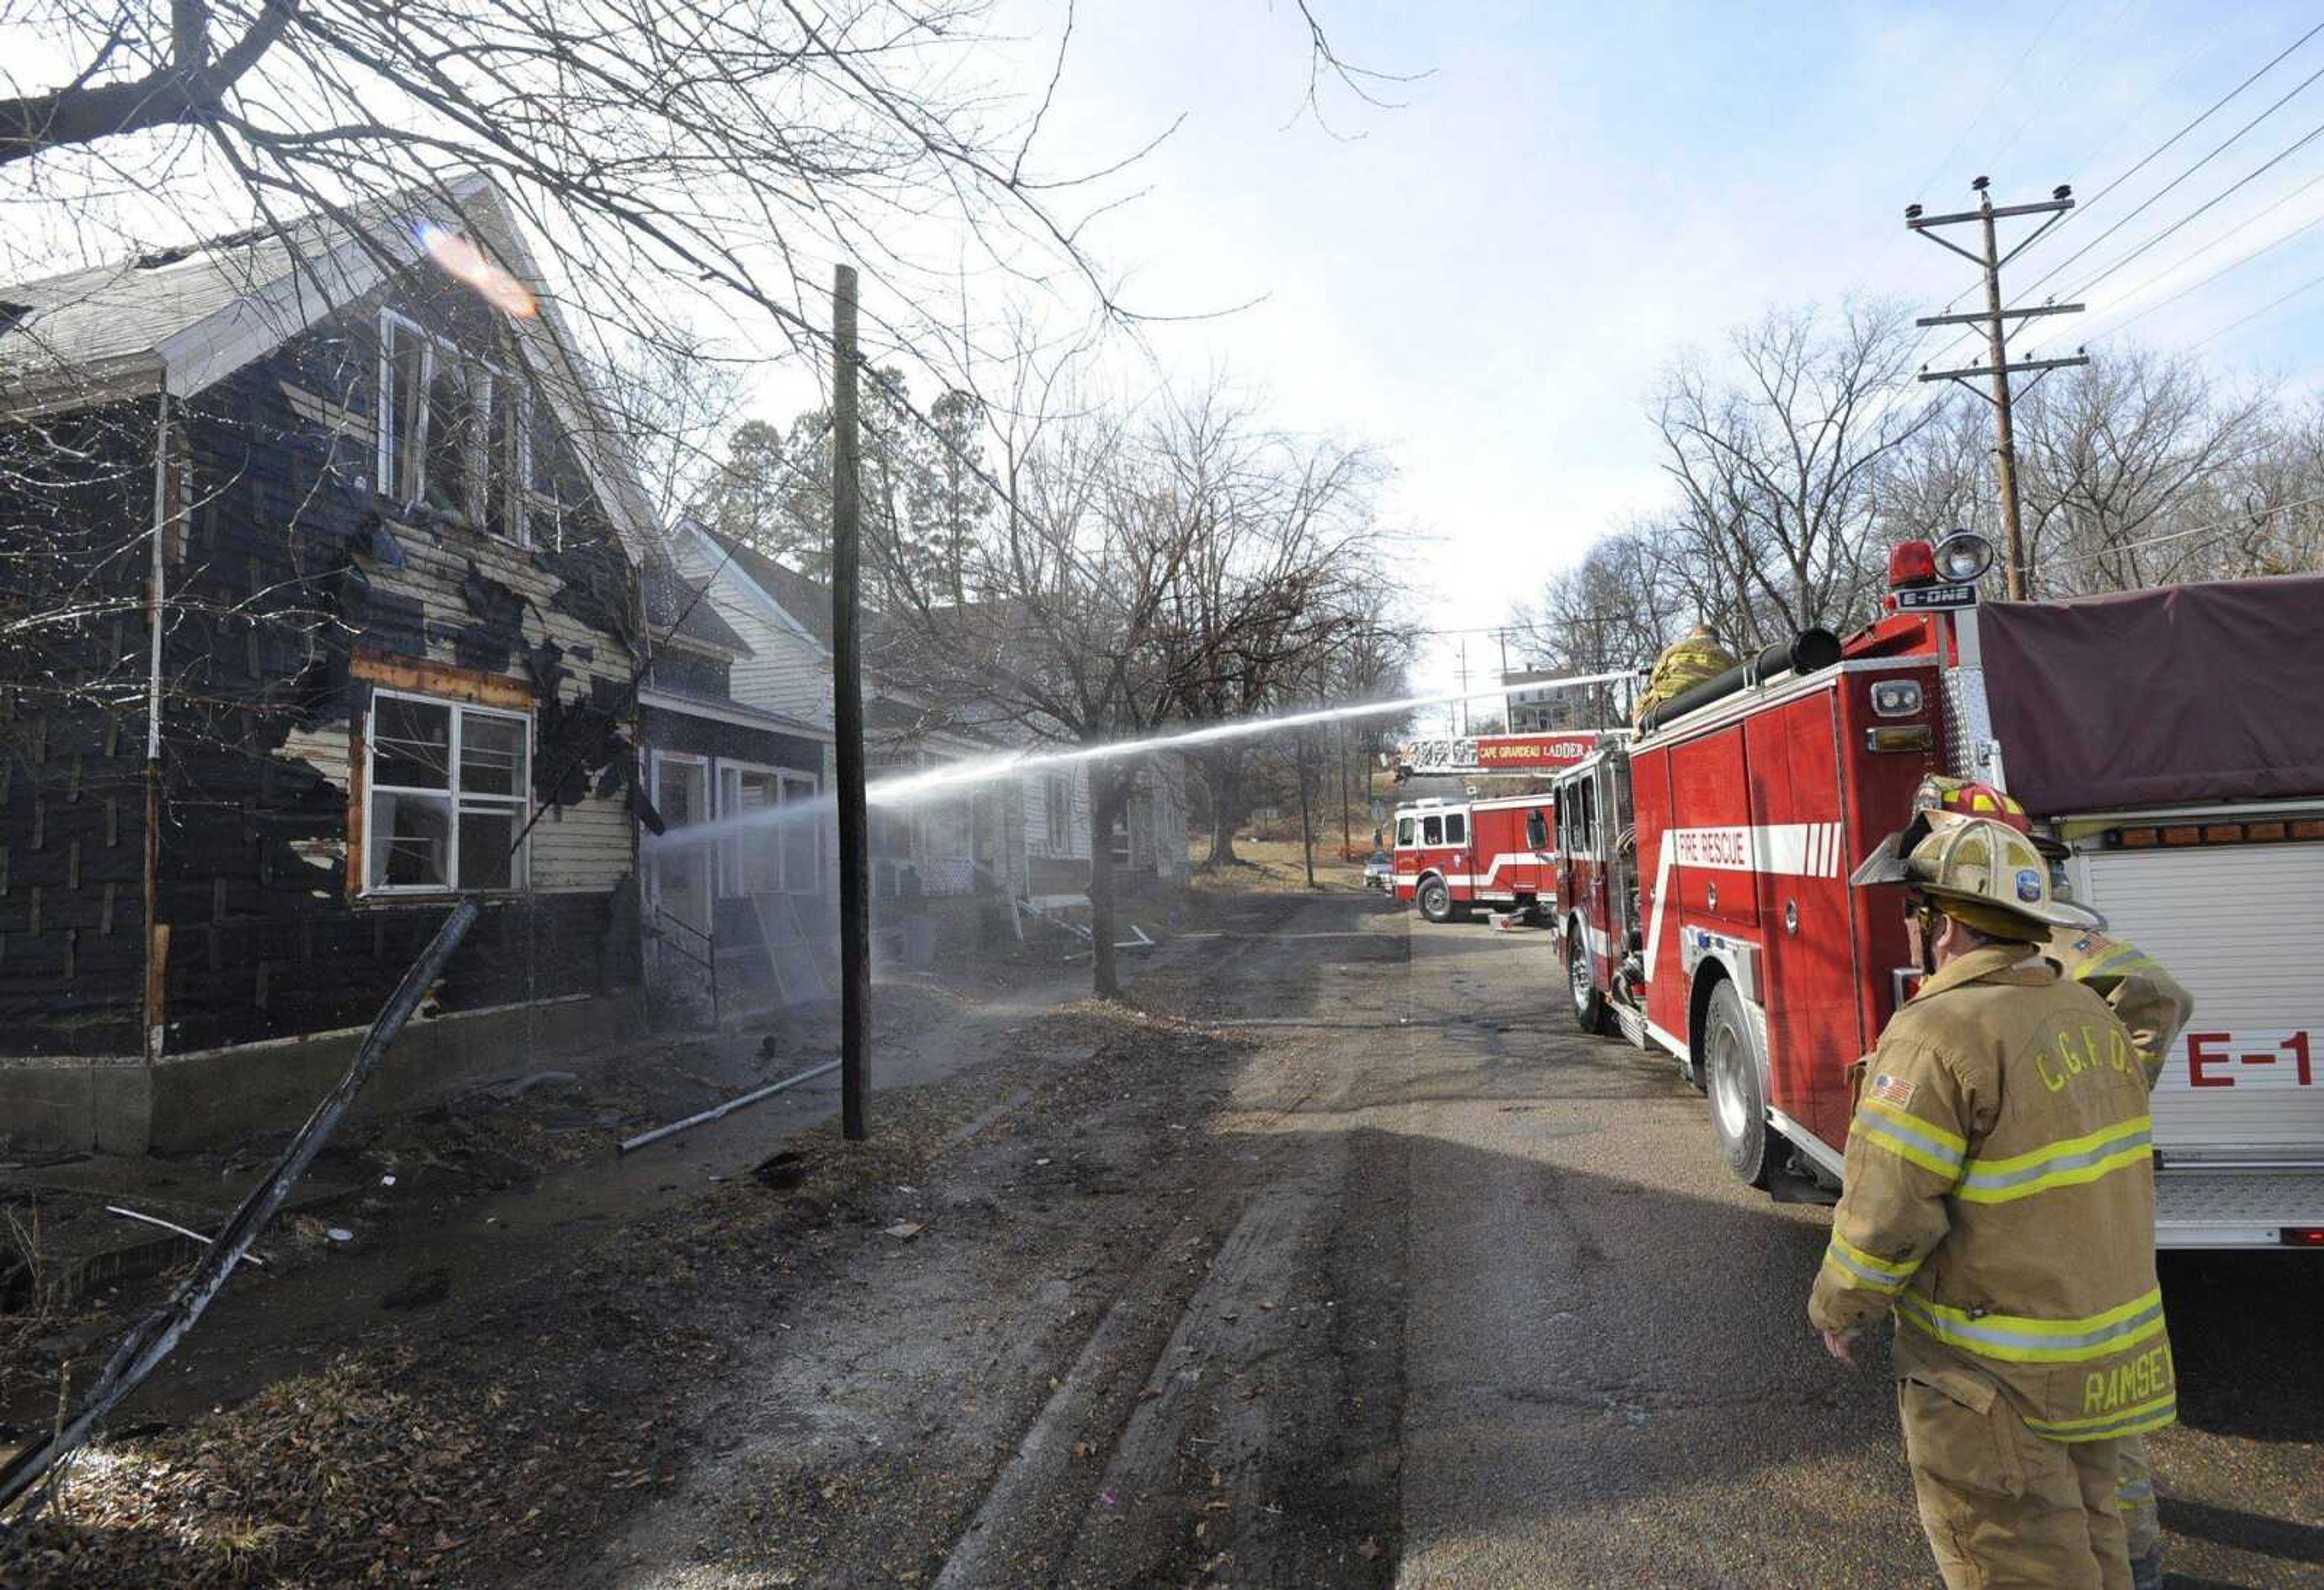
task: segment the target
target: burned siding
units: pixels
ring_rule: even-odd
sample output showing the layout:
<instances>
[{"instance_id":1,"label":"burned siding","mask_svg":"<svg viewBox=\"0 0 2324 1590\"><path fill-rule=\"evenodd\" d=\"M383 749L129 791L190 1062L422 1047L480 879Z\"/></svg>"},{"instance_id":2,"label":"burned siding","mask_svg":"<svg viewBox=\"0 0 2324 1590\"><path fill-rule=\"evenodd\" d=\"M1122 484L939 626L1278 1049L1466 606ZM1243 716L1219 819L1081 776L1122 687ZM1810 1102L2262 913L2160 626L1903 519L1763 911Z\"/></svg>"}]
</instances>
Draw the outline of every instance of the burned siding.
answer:
<instances>
[{"instance_id":1,"label":"burned siding","mask_svg":"<svg viewBox=\"0 0 2324 1590\"><path fill-rule=\"evenodd\" d=\"M627 757L629 565L610 529L593 510L561 508L535 515L530 547L379 495L376 305L328 322L208 392L184 417L198 484L180 588L223 615L182 625L170 639L188 688L188 711L170 722L160 902L173 935L166 997L172 1048L199 1047L364 1020L440 919L445 899L364 896L364 733L378 688L531 710L530 785L544 813L529 834L530 891L494 898L438 995L447 1010L601 990L623 957L604 942L632 857L623 789L596 794L604 769ZM393 309L430 332L474 346L491 337L491 323L472 301L391 295ZM550 464L558 503L586 502L588 487L567 458ZM537 402L534 446L562 450Z\"/></svg>"},{"instance_id":2,"label":"burned siding","mask_svg":"<svg viewBox=\"0 0 2324 1590\"><path fill-rule=\"evenodd\" d=\"M155 403L148 401L0 428L0 1052L106 1053L135 1049L140 1021L144 907L146 620L143 612L146 538L152 513Z\"/></svg>"},{"instance_id":3,"label":"burned siding","mask_svg":"<svg viewBox=\"0 0 2324 1590\"><path fill-rule=\"evenodd\" d=\"M180 1052L365 1021L440 920L450 896L367 897L363 888L364 731L377 689L402 686L443 700L482 690L531 716L530 889L494 896L437 996L446 1010L604 991L634 975L633 850L625 777L632 709L631 568L545 399L532 400L532 442L544 482L530 547L427 509L404 509L378 492L379 303L448 340L489 343L493 326L473 299L398 291L331 319L180 406L174 417L172 495L185 511L169 543L163 754L155 880L159 920L171 931L164 987L169 1048ZM87 424L120 442L120 458L81 456L79 480L11 492L1 529L9 546L59 545L53 524L69 520L81 538L50 584L130 593L126 619L102 618L72 636L74 676L127 669L134 715L35 711L39 671L16 667L0 701L0 739L21 740L0 776L0 1004L14 1052L135 1050L143 963L143 536L152 516L152 403L95 409Z\"/></svg>"}]
</instances>

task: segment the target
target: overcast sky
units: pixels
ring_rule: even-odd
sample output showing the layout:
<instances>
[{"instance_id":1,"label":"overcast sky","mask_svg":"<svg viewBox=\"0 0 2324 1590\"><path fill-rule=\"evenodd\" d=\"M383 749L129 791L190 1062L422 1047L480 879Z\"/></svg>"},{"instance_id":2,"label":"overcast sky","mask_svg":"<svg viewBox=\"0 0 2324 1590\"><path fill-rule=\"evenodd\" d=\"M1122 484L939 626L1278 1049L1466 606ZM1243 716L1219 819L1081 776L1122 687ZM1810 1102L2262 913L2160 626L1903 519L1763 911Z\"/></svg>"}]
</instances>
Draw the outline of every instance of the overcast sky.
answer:
<instances>
[{"instance_id":1,"label":"overcast sky","mask_svg":"<svg viewBox=\"0 0 2324 1590\"><path fill-rule=\"evenodd\" d=\"M1305 73L1297 10L1284 0L1083 0L1047 147L1054 166L1105 159L1184 114L1185 125L1135 171L1143 196L1093 234L1101 254L1131 271L1133 302L1178 313L1264 299L1230 318L1152 332L1164 361L1190 373L1218 366L1263 391L1279 424L1379 441L1400 466L1393 515L1416 534L1401 562L1423 622L1443 630L1489 627L1618 516L1655 505L1664 492L1645 406L1658 370L1685 344L1715 346L1726 327L1776 307L1865 290L1900 295L1932 310L1970 281L1966 263L1903 230L1904 205L1966 208L1970 177L1989 172L2002 201L2039 198L2064 180L2087 199L2319 21L2313 6L2074 0L2015 5L1315 3L1344 55L1426 78L1381 91L1402 108L1373 110L1338 92L1326 97L1337 139L1300 111ZM2251 219L2324 171L2322 136L2093 290L2077 340L2105 329L2108 300L2231 230L2235 234L2139 300L2147 304L2324 212L2324 185ZM2141 173L2026 256L2029 284L2324 65L2321 34ZM2043 290L2070 288L2324 122L2324 80L2305 90ZM2324 271L2324 225L2137 323L2143 341L2183 347ZM2306 372L2324 329L2323 287L2204 346L2227 370ZM1063 5L1011 0L1027 30L1053 29ZM1423 684L1451 684L1450 641L1431 657ZM1490 666L1490 637L1473 634L1469 660Z\"/></svg>"}]
</instances>

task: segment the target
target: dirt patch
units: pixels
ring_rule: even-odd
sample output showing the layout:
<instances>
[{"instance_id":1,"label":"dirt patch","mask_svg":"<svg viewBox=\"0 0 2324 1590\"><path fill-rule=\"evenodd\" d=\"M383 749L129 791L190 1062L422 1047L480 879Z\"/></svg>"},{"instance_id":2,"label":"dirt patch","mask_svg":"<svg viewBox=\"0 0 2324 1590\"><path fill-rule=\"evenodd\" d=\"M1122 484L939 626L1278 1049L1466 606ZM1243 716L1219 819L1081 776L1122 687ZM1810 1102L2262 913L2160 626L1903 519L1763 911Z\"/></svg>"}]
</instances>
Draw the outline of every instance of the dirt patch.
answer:
<instances>
[{"instance_id":1,"label":"dirt patch","mask_svg":"<svg viewBox=\"0 0 2324 1590\"><path fill-rule=\"evenodd\" d=\"M1053 1205L1119 1194L1122 1170L1076 1140L1074 1123L1120 1091L1125 1075L1179 1076L1211 1037L1122 1006L1089 1004L1029 1018L1006 1033L1003 1056L941 1083L879 1095L873 1142L849 1145L827 1125L792 1140L767 1178L725 1181L567 1253L533 1282L470 1303L473 1276L420 1264L388 1293L392 1318L315 1372L285 1376L238 1405L103 1447L86 1457L2 1583L29 1585L143 1584L536 1583L577 1571L612 1523L675 1482L689 1436L677 1411L735 1364L741 1345L781 1333L866 1256L969 1240L991 1227L1004 1196ZM561 1084L394 1124L346 1151L364 1170L421 1186L516 1181L596 1153L637 1108ZM1033 1133L1053 1148L1021 1166L940 1186L929 1171L939 1157L1010 1153ZM79 1335L51 1348L93 1351L97 1320L81 1319ZM819 1492L786 1508L786 1517L826 1503Z\"/></svg>"},{"instance_id":2,"label":"dirt patch","mask_svg":"<svg viewBox=\"0 0 2324 1590\"><path fill-rule=\"evenodd\" d=\"M180 1384L143 1392L0 1577L6 1585L932 1585L964 1549L1004 1476L1035 1464L1024 1521L987 1583L1185 1583L1225 1560L1280 1563L1289 1582L1380 1583L1395 1538L1393 1468L1372 1439L1394 1400L1349 1391L1324 1356L1396 1334L1344 1300L1330 1224L1338 1177L1286 1124L1314 1091L1312 1062L1274 1067L1251 1035L1210 1019L1225 1008L1309 1006L1318 989L1296 960L1346 933L1270 936L1293 914L1369 907L1251 896L1195 904L1185 940L1134 964L1136 1006L1083 1002L993 1020L979 1060L936 1082L878 1093L873 1142L848 1145L829 1124L770 1143L759 1161L587 1234L485 1250L532 1267L495 1277L442 1240L371 1264L352 1341L308 1364L244 1365L252 1391L199 1402ZM357 1151L425 1178L490 1146L551 1184L568 1140L599 1153L611 1095L554 1085L494 1103L532 1127L471 1141L460 1113L386 1132ZM248 1307L219 1328L251 1332L284 1323L280 1308ZM1255 1195L1290 1175L1305 1190L1260 1219ZM522 1211L521 1182L474 1206ZM1286 1456L1285 1431L1314 1449Z\"/></svg>"}]
</instances>

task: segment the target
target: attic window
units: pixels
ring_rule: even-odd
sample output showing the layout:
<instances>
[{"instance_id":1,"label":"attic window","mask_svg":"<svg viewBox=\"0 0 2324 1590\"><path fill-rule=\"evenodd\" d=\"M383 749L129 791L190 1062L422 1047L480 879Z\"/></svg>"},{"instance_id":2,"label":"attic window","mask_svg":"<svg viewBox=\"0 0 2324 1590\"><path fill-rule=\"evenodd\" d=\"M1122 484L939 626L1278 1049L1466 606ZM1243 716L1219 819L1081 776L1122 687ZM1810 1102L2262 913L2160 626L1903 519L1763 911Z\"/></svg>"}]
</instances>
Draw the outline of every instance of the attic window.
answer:
<instances>
[{"instance_id":1,"label":"attic window","mask_svg":"<svg viewBox=\"0 0 2324 1590\"><path fill-rule=\"evenodd\" d=\"M527 489L530 475L531 397L520 379L392 314L383 314L378 414L379 490L401 504L425 504L443 517L520 543L528 542Z\"/></svg>"},{"instance_id":2,"label":"attic window","mask_svg":"<svg viewBox=\"0 0 2324 1590\"><path fill-rule=\"evenodd\" d=\"M0 301L0 335L14 331L20 327L32 312L33 306L10 301Z\"/></svg>"}]
</instances>

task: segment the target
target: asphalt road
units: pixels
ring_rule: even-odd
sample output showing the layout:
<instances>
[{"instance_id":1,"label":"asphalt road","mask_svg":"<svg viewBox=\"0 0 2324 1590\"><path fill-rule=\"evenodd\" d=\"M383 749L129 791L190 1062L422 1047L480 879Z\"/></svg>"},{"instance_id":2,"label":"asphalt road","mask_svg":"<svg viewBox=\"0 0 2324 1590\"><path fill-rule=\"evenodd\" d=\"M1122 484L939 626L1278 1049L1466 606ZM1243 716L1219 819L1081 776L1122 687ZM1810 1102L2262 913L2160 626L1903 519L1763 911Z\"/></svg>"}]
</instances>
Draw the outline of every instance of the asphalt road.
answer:
<instances>
[{"instance_id":1,"label":"asphalt road","mask_svg":"<svg viewBox=\"0 0 2324 1590\"><path fill-rule=\"evenodd\" d=\"M1410 951L1388 1004L1394 1031L1347 1058L1370 1069L1369 1148L1401 1181L1407 1289L1403 1330L1399 1585L1427 1586L1932 1585L1912 1505L1883 1354L1852 1375L1828 1361L1804 1322L1803 1302L1829 1228L1825 1209L1778 1206L1731 1180L1714 1152L1702 1101L1660 1056L1575 1031L1546 936L1407 918ZM2267 1586L2324 1583L2324 1255L2169 1256L2163 1280L2182 1380L2184 1424L2153 1441L2176 1584Z\"/></svg>"},{"instance_id":2,"label":"asphalt road","mask_svg":"<svg viewBox=\"0 0 2324 1590\"><path fill-rule=\"evenodd\" d=\"M1829 1223L1825 1209L1776 1205L1728 1178L1696 1095L1665 1059L1575 1031L1546 936L1423 922L1374 896L1330 893L1231 898L1132 965L1131 1008L1031 1018L986 1034L1017 1056L1004 1077L954 1055L984 1098L869 1222L825 1231L825 1273L743 1310L777 1319L700 1397L693 1470L616 1539L586 1547L604 1590L731 1590L910 1583L940 1590L1218 1586L1249 1590L1554 1590L1554 1586L1925 1586L1937 1582L1915 1521L1881 1343L1856 1374L1827 1360L1803 1314ZM2318 1255L2174 1263L2165 1271L2188 1422L2154 1443L2181 1585L2324 1585L2324 1384Z\"/></svg>"}]
</instances>

